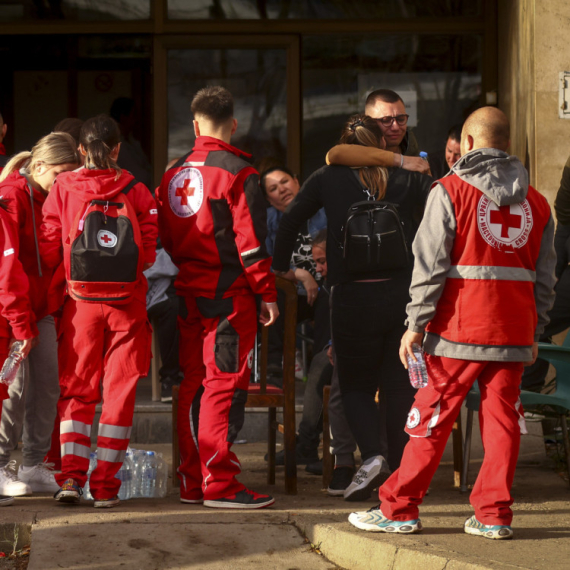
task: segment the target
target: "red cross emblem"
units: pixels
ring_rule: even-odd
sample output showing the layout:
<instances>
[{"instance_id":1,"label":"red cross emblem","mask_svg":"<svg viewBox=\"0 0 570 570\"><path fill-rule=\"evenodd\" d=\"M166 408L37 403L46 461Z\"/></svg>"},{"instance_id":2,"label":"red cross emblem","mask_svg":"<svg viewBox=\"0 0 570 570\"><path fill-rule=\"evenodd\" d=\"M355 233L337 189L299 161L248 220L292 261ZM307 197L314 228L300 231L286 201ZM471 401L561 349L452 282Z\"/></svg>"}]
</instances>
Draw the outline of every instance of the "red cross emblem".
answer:
<instances>
[{"instance_id":1,"label":"red cross emblem","mask_svg":"<svg viewBox=\"0 0 570 570\"><path fill-rule=\"evenodd\" d=\"M191 181L189 179L185 179L182 186L176 188L175 195L181 199L181 206L188 206L188 198L194 196L195 187L189 186Z\"/></svg>"},{"instance_id":2,"label":"red cross emblem","mask_svg":"<svg viewBox=\"0 0 570 570\"><path fill-rule=\"evenodd\" d=\"M501 238L509 238L509 228L513 228L520 229L522 224L522 215L511 214L509 205L500 207L498 210L494 210L490 212L490 222L494 224L501 224Z\"/></svg>"},{"instance_id":3,"label":"red cross emblem","mask_svg":"<svg viewBox=\"0 0 570 570\"><path fill-rule=\"evenodd\" d=\"M100 239L106 244L108 244L112 242L114 240L107 234L102 234Z\"/></svg>"}]
</instances>

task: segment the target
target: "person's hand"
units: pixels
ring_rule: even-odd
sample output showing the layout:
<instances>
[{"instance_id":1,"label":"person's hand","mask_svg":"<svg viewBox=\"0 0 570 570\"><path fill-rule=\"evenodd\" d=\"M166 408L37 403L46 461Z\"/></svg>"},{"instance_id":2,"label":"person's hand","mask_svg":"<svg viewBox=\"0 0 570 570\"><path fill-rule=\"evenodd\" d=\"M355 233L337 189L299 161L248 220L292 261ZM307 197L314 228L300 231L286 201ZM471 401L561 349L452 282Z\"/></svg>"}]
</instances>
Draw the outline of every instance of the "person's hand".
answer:
<instances>
[{"instance_id":1,"label":"person's hand","mask_svg":"<svg viewBox=\"0 0 570 570\"><path fill-rule=\"evenodd\" d=\"M272 303L267 303L262 300L259 321L265 326L269 326L273 324L276 320L279 315L278 307L276 302Z\"/></svg>"},{"instance_id":2,"label":"person's hand","mask_svg":"<svg viewBox=\"0 0 570 570\"><path fill-rule=\"evenodd\" d=\"M533 344L532 351L532 360L523 363L525 367L531 366L532 365L536 362L538 355L538 342L534 342Z\"/></svg>"},{"instance_id":3,"label":"person's hand","mask_svg":"<svg viewBox=\"0 0 570 570\"><path fill-rule=\"evenodd\" d=\"M327 350L327 356L331 364L332 365L334 366L333 350L332 345L330 345Z\"/></svg>"},{"instance_id":4,"label":"person's hand","mask_svg":"<svg viewBox=\"0 0 570 570\"><path fill-rule=\"evenodd\" d=\"M402 168L409 171L414 171L419 172L423 174L431 175L429 164L427 161L419 157L404 156Z\"/></svg>"},{"instance_id":5,"label":"person's hand","mask_svg":"<svg viewBox=\"0 0 570 570\"><path fill-rule=\"evenodd\" d=\"M23 343L22 347L19 352L22 354L24 359L27 357L30 351L33 347L37 345L38 341L37 337L27 339L19 340L12 338L10 342L10 348L16 342L21 342Z\"/></svg>"},{"instance_id":6,"label":"person's hand","mask_svg":"<svg viewBox=\"0 0 570 570\"><path fill-rule=\"evenodd\" d=\"M310 272L304 269L297 268L295 271L295 276L301 283L307 293L307 302L311 307L315 301L318 294L319 287L313 276L312 276Z\"/></svg>"},{"instance_id":7,"label":"person's hand","mask_svg":"<svg viewBox=\"0 0 570 570\"><path fill-rule=\"evenodd\" d=\"M402 363L407 370L408 368L407 355L409 354L415 362L417 359L413 353L412 346L413 344L417 344L421 346L423 337L423 333L418 333L408 330L407 330L402 337L399 351L399 355Z\"/></svg>"}]
</instances>

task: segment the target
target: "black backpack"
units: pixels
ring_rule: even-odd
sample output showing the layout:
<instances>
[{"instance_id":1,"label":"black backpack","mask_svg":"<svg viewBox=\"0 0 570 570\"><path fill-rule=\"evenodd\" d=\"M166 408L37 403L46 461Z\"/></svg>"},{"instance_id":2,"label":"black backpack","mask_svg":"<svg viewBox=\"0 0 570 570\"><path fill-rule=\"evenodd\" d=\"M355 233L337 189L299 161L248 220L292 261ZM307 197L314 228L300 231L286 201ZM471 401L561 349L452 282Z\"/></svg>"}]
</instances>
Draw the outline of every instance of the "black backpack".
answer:
<instances>
[{"instance_id":1,"label":"black backpack","mask_svg":"<svg viewBox=\"0 0 570 570\"><path fill-rule=\"evenodd\" d=\"M375 201L367 189L363 187L357 172L354 173L370 200L355 203L349 208L343 234L343 256L346 270L351 273L361 273L401 269L406 268L409 263L409 254L402 223L399 216L395 205L384 201Z\"/></svg>"}]
</instances>

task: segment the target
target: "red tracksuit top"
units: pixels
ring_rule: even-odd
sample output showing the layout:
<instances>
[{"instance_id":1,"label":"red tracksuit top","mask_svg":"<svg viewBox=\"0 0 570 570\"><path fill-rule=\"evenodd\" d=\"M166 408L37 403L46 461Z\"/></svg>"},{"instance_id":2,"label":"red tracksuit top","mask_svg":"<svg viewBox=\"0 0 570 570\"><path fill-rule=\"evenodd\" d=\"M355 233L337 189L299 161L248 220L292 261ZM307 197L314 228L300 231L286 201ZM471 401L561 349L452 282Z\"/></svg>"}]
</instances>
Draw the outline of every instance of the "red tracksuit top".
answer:
<instances>
[{"instance_id":1,"label":"red tracksuit top","mask_svg":"<svg viewBox=\"0 0 570 570\"><path fill-rule=\"evenodd\" d=\"M25 177L15 170L0 185L0 195L8 204L8 212L16 229L15 240L15 247L29 283L29 298L37 320L41 319L48 314L47 293L53 271L41 260L41 278L38 265L40 260L38 245L41 239L42 208L47 196L33 188L33 210L30 195L30 188Z\"/></svg>"},{"instance_id":2,"label":"red tracksuit top","mask_svg":"<svg viewBox=\"0 0 570 570\"><path fill-rule=\"evenodd\" d=\"M38 336L35 316L32 310L28 293L28 281L18 255L18 239L10 216L4 209L0 208L0 315L0 337L9 338L13 337L20 341Z\"/></svg>"},{"instance_id":3,"label":"red tracksuit top","mask_svg":"<svg viewBox=\"0 0 570 570\"><path fill-rule=\"evenodd\" d=\"M238 149L216 138L199 136L191 154L165 173L156 194L159 213L159 228L162 245L169 252L180 271L175 282L176 289L182 294L217 299L252 293L261 295L264 302L276 302L275 277L270 271L271 259L265 247L266 232L266 205L260 189L258 173L243 157L250 157Z\"/></svg>"},{"instance_id":4,"label":"red tracksuit top","mask_svg":"<svg viewBox=\"0 0 570 570\"><path fill-rule=\"evenodd\" d=\"M116 171L112 169L104 170L81 168L74 171L60 173L55 182L44 205L41 243L42 259L50 266L55 266L63 262L63 241L68 237L73 223L79 211L85 207L85 203L93 199L110 199L115 196L135 178L127 171L123 170L121 176L115 181ZM156 242L158 233L156 204L150 192L145 185L139 182L128 192L127 197L136 212L141 234L143 263L153 263L156 256ZM139 283L136 288L135 297L145 302L147 286L146 279L141 271Z\"/></svg>"},{"instance_id":5,"label":"red tracksuit top","mask_svg":"<svg viewBox=\"0 0 570 570\"><path fill-rule=\"evenodd\" d=\"M450 257L451 265L442 295L437 304L436 314L426 328L426 332L435 334L453 342L485 346L529 346L533 344L537 318L534 290L534 276L544 230L550 218L550 209L546 199L530 186L525 200L519 204L507 205L500 208L478 189L461 180L456 174L439 180L447 190L455 210L457 231Z\"/></svg>"}]
</instances>

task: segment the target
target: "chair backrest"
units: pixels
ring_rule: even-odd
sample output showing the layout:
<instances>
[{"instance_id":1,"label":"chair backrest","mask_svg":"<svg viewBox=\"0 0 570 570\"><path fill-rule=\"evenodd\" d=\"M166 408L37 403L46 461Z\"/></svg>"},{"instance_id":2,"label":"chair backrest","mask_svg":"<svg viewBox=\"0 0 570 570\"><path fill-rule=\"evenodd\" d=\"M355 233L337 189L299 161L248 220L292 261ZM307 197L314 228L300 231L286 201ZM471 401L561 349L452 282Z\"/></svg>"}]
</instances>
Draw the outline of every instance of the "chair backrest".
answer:
<instances>
[{"instance_id":1,"label":"chair backrest","mask_svg":"<svg viewBox=\"0 0 570 570\"><path fill-rule=\"evenodd\" d=\"M556 396L567 399L570 409L570 347L562 346L540 344L539 349L539 357L551 363L556 368Z\"/></svg>"}]
</instances>

